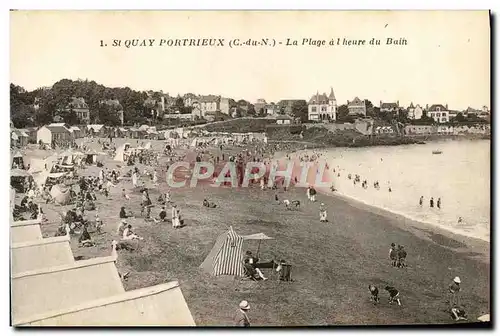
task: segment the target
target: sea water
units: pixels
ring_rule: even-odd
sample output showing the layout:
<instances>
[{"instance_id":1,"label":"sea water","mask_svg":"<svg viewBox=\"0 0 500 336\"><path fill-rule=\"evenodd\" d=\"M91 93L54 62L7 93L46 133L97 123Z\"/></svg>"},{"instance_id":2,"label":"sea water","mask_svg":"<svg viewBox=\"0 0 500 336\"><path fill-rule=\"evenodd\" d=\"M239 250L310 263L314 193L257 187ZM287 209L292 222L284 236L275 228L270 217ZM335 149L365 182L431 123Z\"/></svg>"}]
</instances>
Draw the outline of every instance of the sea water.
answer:
<instances>
[{"instance_id":1,"label":"sea water","mask_svg":"<svg viewBox=\"0 0 500 336\"><path fill-rule=\"evenodd\" d=\"M354 148L336 148L322 151L322 156L328 163L336 192L368 204L388 210L414 220L429 223L460 234L489 241L490 237L490 140L449 140L418 145ZM356 174L360 176L360 182L354 185L354 178ZM430 198L434 197L434 208L430 207ZM367 181L368 188L361 187L363 180ZM374 188L374 181L379 181L379 189ZM441 208L437 208L437 201L441 197ZM419 206L419 199L423 195L423 205ZM433 151L441 151L441 154L433 154ZM352 179L347 178L350 173ZM462 222L458 221L461 216Z\"/></svg>"}]
</instances>

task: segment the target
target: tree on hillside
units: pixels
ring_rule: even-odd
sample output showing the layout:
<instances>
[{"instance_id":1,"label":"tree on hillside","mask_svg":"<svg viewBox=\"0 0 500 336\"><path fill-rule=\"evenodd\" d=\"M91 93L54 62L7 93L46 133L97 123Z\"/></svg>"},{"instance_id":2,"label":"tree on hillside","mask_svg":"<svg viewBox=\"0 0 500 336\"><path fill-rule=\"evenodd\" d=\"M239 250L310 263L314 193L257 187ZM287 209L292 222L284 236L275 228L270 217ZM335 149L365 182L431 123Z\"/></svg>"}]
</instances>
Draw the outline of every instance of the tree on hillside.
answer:
<instances>
[{"instance_id":1,"label":"tree on hillside","mask_svg":"<svg viewBox=\"0 0 500 336\"><path fill-rule=\"evenodd\" d=\"M249 104L247 113L250 117L251 116L255 117L256 115L256 113L255 108L253 104Z\"/></svg>"},{"instance_id":2,"label":"tree on hillside","mask_svg":"<svg viewBox=\"0 0 500 336\"><path fill-rule=\"evenodd\" d=\"M119 108L111 105L105 104L101 104L99 107L98 112L98 116L100 123L105 125L108 126L117 126L121 125L121 122L119 118L117 113Z\"/></svg>"},{"instance_id":3,"label":"tree on hillside","mask_svg":"<svg viewBox=\"0 0 500 336\"><path fill-rule=\"evenodd\" d=\"M75 125L80 123L80 122L76 113L73 109L68 110L70 111L66 111L62 114L63 122L69 125Z\"/></svg>"},{"instance_id":4,"label":"tree on hillside","mask_svg":"<svg viewBox=\"0 0 500 336\"><path fill-rule=\"evenodd\" d=\"M298 100L293 102L292 107L292 116L296 118L300 118L301 122L305 123L306 122L308 121L308 106L306 101L304 100Z\"/></svg>"},{"instance_id":5,"label":"tree on hillside","mask_svg":"<svg viewBox=\"0 0 500 336\"><path fill-rule=\"evenodd\" d=\"M371 117L375 116L375 112L373 104L370 100L366 99L365 98L366 114L367 116L371 116Z\"/></svg>"},{"instance_id":6,"label":"tree on hillside","mask_svg":"<svg viewBox=\"0 0 500 336\"><path fill-rule=\"evenodd\" d=\"M343 105L338 106L337 111L337 120L341 120L340 121L344 120L348 117L349 111L348 106L345 104L341 104Z\"/></svg>"},{"instance_id":7,"label":"tree on hillside","mask_svg":"<svg viewBox=\"0 0 500 336\"><path fill-rule=\"evenodd\" d=\"M175 101L174 107L175 106L178 110L182 111L182 107L183 109L185 105L184 106L184 101L182 97L178 96Z\"/></svg>"}]
</instances>

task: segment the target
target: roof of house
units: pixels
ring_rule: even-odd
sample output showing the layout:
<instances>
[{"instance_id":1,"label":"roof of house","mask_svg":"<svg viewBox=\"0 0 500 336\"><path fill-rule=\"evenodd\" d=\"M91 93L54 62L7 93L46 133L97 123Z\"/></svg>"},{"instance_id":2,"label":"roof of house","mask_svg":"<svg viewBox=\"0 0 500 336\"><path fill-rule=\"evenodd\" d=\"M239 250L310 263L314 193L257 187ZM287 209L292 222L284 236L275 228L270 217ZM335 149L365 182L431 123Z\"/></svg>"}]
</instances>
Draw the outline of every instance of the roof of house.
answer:
<instances>
[{"instance_id":1,"label":"roof of house","mask_svg":"<svg viewBox=\"0 0 500 336\"><path fill-rule=\"evenodd\" d=\"M80 128L76 126L71 126L69 130L73 132L74 131L80 131Z\"/></svg>"},{"instance_id":2,"label":"roof of house","mask_svg":"<svg viewBox=\"0 0 500 336\"><path fill-rule=\"evenodd\" d=\"M358 97L355 97L353 100L348 103L348 106L360 105L364 105L365 102Z\"/></svg>"},{"instance_id":3,"label":"roof of house","mask_svg":"<svg viewBox=\"0 0 500 336\"><path fill-rule=\"evenodd\" d=\"M309 101L309 104L312 105L320 105L327 104L329 103L329 99L326 93L321 94L317 93L311 97Z\"/></svg>"},{"instance_id":4,"label":"roof of house","mask_svg":"<svg viewBox=\"0 0 500 336\"><path fill-rule=\"evenodd\" d=\"M43 326L196 326L195 322L177 281L167 283L130 291L101 299L93 300L61 310L37 315L19 322L20 325Z\"/></svg>"},{"instance_id":5,"label":"roof of house","mask_svg":"<svg viewBox=\"0 0 500 336\"><path fill-rule=\"evenodd\" d=\"M187 93L185 94L184 94L183 98L186 99L186 98L190 98L192 99L197 98L197 95L196 95L192 93Z\"/></svg>"},{"instance_id":6,"label":"roof of house","mask_svg":"<svg viewBox=\"0 0 500 336\"><path fill-rule=\"evenodd\" d=\"M48 129L52 132L55 133L70 133L71 131L62 124L50 124L45 126Z\"/></svg>"},{"instance_id":7,"label":"roof of house","mask_svg":"<svg viewBox=\"0 0 500 336\"><path fill-rule=\"evenodd\" d=\"M12 314L14 325L18 321L34 315L53 310L66 309L85 302L120 294L125 292L115 265L116 256L112 256L75 262L71 264L29 271L12 275L11 287L12 291Z\"/></svg>"},{"instance_id":8,"label":"roof of house","mask_svg":"<svg viewBox=\"0 0 500 336\"><path fill-rule=\"evenodd\" d=\"M200 96L199 99L200 102L204 102L208 103L211 102L219 102L221 98L220 96L212 95L207 95L205 96Z\"/></svg>"},{"instance_id":9,"label":"roof of house","mask_svg":"<svg viewBox=\"0 0 500 336\"><path fill-rule=\"evenodd\" d=\"M440 104L434 104L429 107L428 111L438 111L438 107L439 109L439 111L446 111L447 109L444 105Z\"/></svg>"},{"instance_id":10,"label":"roof of house","mask_svg":"<svg viewBox=\"0 0 500 336\"><path fill-rule=\"evenodd\" d=\"M469 107L463 112L470 113L477 113L482 112L481 110L472 108L473 107Z\"/></svg>"},{"instance_id":11,"label":"roof of house","mask_svg":"<svg viewBox=\"0 0 500 336\"><path fill-rule=\"evenodd\" d=\"M394 109L399 107L397 103L382 103L380 107L382 110L382 108L387 109Z\"/></svg>"},{"instance_id":12,"label":"roof of house","mask_svg":"<svg viewBox=\"0 0 500 336\"><path fill-rule=\"evenodd\" d=\"M88 108L88 105L83 97L73 97L72 96L71 101L68 105L69 107L82 108Z\"/></svg>"},{"instance_id":13,"label":"roof of house","mask_svg":"<svg viewBox=\"0 0 500 336\"><path fill-rule=\"evenodd\" d=\"M336 99L334 93L333 88L331 88L331 93L330 91L329 99L334 100Z\"/></svg>"},{"instance_id":14,"label":"roof of house","mask_svg":"<svg viewBox=\"0 0 500 336\"><path fill-rule=\"evenodd\" d=\"M98 132L105 126L103 125L95 124L93 125L87 125L87 127L90 131L91 128L94 132Z\"/></svg>"}]
</instances>

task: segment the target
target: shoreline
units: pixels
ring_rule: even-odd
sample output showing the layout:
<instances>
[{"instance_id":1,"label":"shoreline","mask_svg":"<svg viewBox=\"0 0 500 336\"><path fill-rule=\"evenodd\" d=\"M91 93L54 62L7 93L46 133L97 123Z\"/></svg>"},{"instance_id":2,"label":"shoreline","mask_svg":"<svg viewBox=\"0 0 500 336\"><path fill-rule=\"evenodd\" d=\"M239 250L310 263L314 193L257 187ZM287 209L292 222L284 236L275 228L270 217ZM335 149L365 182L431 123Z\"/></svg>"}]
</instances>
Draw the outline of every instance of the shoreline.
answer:
<instances>
[{"instance_id":1,"label":"shoreline","mask_svg":"<svg viewBox=\"0 0 500 336\"><path fill-rule=\"evenodd\" d=\"M419 236L423 237L421 230L430 230L437 234L445 236L450 239L460 241L473 248L475 253L480 253L485 256L488 263L490 263L490 252L491 228L490 231L490 236L487 238L470 235L465 232L458 230L454 228L429 221L425 221L417 218L413 218L409 215L399 211L378 206L369 202L338 191L333 192L328 189L317 188L317 191L328 197L340 199L359 209L365 210L375 214L394 219L406 224L397 226L402 228ZM300 149L289 151L279 151L275 153L273 158L279 161L283 160L287 160L286 155L299 155L299 152L308 152L320 149L325 150L330 148L310 148L306 149ZM479 251L477 250L476 246L480 246Z\"/></svg>"},{"instance_id":2,"label":"shoreline","mask_svg":"<svg viewBox=\"0 0 500 336\"><path fill-rule=\"evenodd\" d=\"M468 236L459 232L450 231L445 227L415 219L410 218L400 213L373 205L350 196L336 192L332 193L324 190L318 190L321 194L334 199L341 200L358 209L366 211L375 214L383 216L398 224L397 227L413 234L420 238L436 242L429 237L433 234L444 236L449 239L464 243L467 246L458 248L462 253L465 248L474 253L480 253L484 262L490 265L490 241L485 240L477 237ZM452 250L457 250L457 247L442 245ZM433 232L422 233L426 230Z\"/></svg>"}]
</instances>

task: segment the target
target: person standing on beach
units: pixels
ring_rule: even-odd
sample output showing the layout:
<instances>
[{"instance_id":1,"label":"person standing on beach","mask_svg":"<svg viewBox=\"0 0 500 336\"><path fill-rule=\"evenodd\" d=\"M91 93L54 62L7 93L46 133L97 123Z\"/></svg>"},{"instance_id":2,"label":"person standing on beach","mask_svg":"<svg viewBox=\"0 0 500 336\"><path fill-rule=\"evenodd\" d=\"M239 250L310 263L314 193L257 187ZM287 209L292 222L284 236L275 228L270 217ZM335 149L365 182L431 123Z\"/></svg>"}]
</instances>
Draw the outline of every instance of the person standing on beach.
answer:
<instances>
[{"instance_id":1,"label":"person standing on beach","mask_svg":"<svg viewBox=\"0 0 500 336\"><path fill-rule=\"evenodd\" d=\"M235 326L242 327L250 327L250 321L248 317L247 312L249 311L250 307L249 303L245 300L242 300L239 305L239 309L235 317Z\"/></svg>"},{"instance_id":2,"label":"person standing on beach","mask_svg":"<svg viewBox=\"0 0 500 336\"><path fill-rule=\"evenodd\" d=\"M449 292L449 297L450 297L449 301L451 308L455 305L459 306L459 293L461 290L461 286L460 288L461 281L459 277L458 276L453 279L452 285L451 283L448 288Z\"/></svg>"},{"instance_id":3,"label":"person standing on beach","mask_svg":"<svg viewBox=\"0 0 500 336\"><path fill-rule=\"evenodd\" d=\"M313 202L317 201L316 200L316 190L312 187L311 187L309 192L310 196L310 200Z\"/></svg>"},{"instance_id":4,"label":"person standing on beach","mask_svg":"<svg viewBox=\"0 0 500 336\"><path fill-rule=\"evenodd\" d=\"M437 208L439 208L440 210L441 206L441 198L438 198L437 203Z\"/></svg>"},{"instance_id":5,"label":"person standing on beach","mask_svg":"<svg viewBox=\"0 0 500 336\"><path fill-rule=\"evenodd\" d=\"M433 208L434 206L434 201L433 197L431 197L430 202L430 207Z\"/></svg>"},{"instance_id":6,"label":"person standing on beach","mask_svg":"<svg viewBox=\"0 0 500 336\"><path fill-rule=\"evenodd\" d=\"M396 248L395 243L391 243L391 247L389 251L389 257L391 261L391 265L394 267L396 267L398 255L398 252Z\"/></svg>"},{"instance_id":7,"label":"person standing on beach","mask_svg":"<svg viewBox=\"0 0 500 336\"><path fill-rule=\"evenodd\" d=\"M325 207L324 203L321 203L320 208L320 222L328 222L327 215L327 211Z\"/></svg>"},{"instance_id":8,"label":"person standing on beach","mask_svg":"<svg viewBox=\"0 0 500 336\"><path fill-rule=\"evenodd\" d=\"M422 195L419 200L419 205L422 206L423 204L424 198Z\"/></svg>"}]
</instances>

